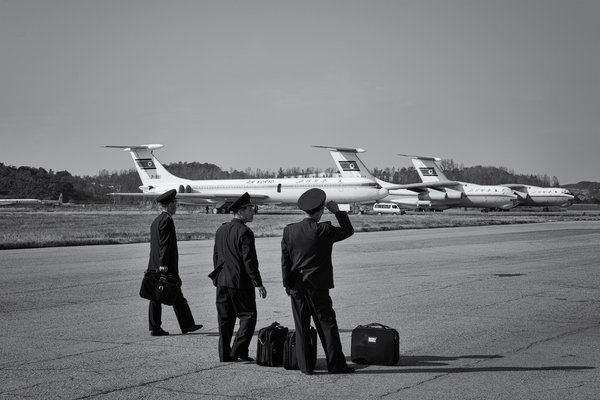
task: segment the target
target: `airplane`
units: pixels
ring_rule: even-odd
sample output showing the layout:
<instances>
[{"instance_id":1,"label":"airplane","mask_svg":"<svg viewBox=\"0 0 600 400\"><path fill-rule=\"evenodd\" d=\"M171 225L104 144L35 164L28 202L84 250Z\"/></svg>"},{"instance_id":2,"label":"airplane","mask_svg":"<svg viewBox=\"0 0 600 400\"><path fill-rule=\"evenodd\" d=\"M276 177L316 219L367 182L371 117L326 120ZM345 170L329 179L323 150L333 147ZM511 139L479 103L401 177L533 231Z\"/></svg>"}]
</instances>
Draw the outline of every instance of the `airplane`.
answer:
<instances>
[{"instance_id":1,"label":"airplane","mask_svg":"<svg viewBox=\"0 0 600 400\"><path fill-rule=\"evenodd\" d=\"M146 145L124 146L106 145L101 147L122 149L130 153L142 183L140 187L141 193L109 193L114 196L139 197L154 198L170 189L177 189L177 196L181 202L214 206L217 210L221 210L228 206L245 192L248 192L256 204L273 203L283 204L296 203L299 197L307 190L311 188L320 188L325 191L328 200L333 200L339 203L372 202L386 197L389 193L372 179L360 177L300 178L266 179L191 180L178 177L168 172L154 155L154 151L163 147L163 144L144 144Z\"/></svg>"},{"instance_id":2,"label":"airplane","mask_svg":"<svg viewBox=\"0 0 600 400\"><path fill-rule=\"evenodd\" d=\"M0 199L0 206L19 205L40 205L42 204L42 200L38 199Z\"/></svg>"},{"instance_id":3,"label":"airplane","mask_svg":"<svg viewBox=\"0 0 600 400\"><path fill-rule=\"evenodd\" d=\"M322 146L312 146L328 149L342 177L364 177L375 181L388 190L389 195L377 201L378 202L396 203L406 208L414 208L427 209L440 200L447 200L458 195L450 191L446 192L439 191L446 187L455 186L459 182L449 181L438 183L432 183L426 182L407 184L395 184L383 181L375 177L367 168L358 155L365 150L358 148L346 148Z\"/></svg>"},{"instance_id":4,"label":"airplane","mask_svg":"<svg viewBox=\"0 0 600 400\"><path fill-rule=\"evenodd\" d=\"M563 188L553 187L541 187L529 185L517 184L504 184L503 186L509 187L518 196L519 200L518 206L542 206L544 211L549 211L549 207L552 206L567 207L573 204L575 197L569 190Z\"/></svg>"},{"instance_id":5,"label":"airplane","mask_svg":"<svg viewBox=\"0 0 600 400\"><path fill-rule=\"evenodd\" d=\"M50 205L55 206L63 204L63 197L62 192L59 196L58 200L52 200L30 199L0 199L0 206L21 206L42 205Z\"/></svg>"},{"instance_id":6,"label":"airplane","mask_svg":"<svg viewBox=\"0 0 600 400\"><path fill-rule=\"evenodd\" d=\"M384 188L388 190L389 195L377 201L380 202L394 203L408 207L423 209L442 210L454 207L494 208L509 209L516 205L517 197L509 188L497 185L491 186L485 186L462 182L448 180L442 172L436 161L442 161L438 158L411 156L422 182L402 185L389 183L376 178L367 169L358 156L362 149L328 147L322 146L314 146L328 149L342 177L367 177L374 180Z\"/></svg>"},{"instance_id":7,"label":"airplane","mask_svg":"<svg viewBox=\"0 0 600 400\"><path fill-rule=\"evenodd\" d=\"M445 190L449 195L447 199L439 199L431 205L438 208L442 207L449 208L464 207L488 209L498 209L507 210L516 206L519 202L519 198L511 189L501 185L480 185L472 183L462 182L456 182L456 185L446 187ZM438 162L442 159L435 157L430 157L414 156L399 154L401 156L411 157L412 162L422 181L434 183L437 182L449 182L448 178L444 175Z\"/></svg>"}]
</instances>

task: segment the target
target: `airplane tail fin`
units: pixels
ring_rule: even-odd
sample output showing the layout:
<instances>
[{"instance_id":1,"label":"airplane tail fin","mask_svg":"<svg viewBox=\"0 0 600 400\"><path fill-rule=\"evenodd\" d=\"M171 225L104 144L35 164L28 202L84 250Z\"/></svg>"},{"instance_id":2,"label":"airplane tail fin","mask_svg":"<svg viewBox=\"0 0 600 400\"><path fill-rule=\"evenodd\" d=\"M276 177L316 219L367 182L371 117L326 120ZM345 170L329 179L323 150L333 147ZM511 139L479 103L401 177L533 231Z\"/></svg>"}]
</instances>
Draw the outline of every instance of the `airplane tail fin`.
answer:
<instances>
[{"instance_id":1,"label":"airplane tail fin","mask_svg":"<svg viewBox=\"0 0 600 400\"><path fill-rule=\"evenodd\" d=\"M425 183L439 182L450 181L444 174L440 165L438 164L441 159L436 157L431 157L415 156L400 154L398 155L403 156L410 157L415 168L422 182Z\"/></svg>"},{"instance_id":2,"label":"airplane tail fin","mask_svg":"<svg viewBox=\"0 0 600 400\"><path fill-rule=\"evenodd\" d=\"M141 189L145 192L157 186L161 186L168 183L173 182L182 181L182 179L178 178L167 171L154 155L153 151L164 146L161 144L145 144L147 145L126 146L104 145L105 148L118 148L130 152L132 158L143 185Z\"/></svg>"},{"instance_id":3,"label":"airplane tail fin","mask_svg":"<svg viewBox=\"0 0 600 400\"><path fill-rule=\"evenodd\" d=\"M359 148L340 148L324 146L312 146L314 147L328 149L336 165L341 176L351 178L366 178L378 184L382 187L388 189L395 189L398 185L383 181L375 177L365 165L359 157L357 153L362 153L366 150Z\"/></svg>"},{"instance_id":4,"label":"airplane tail fin","mask_svg":"<svg viewBox=\"0 0 600 400\"><path fill-rule=\"evenodd\" d=\"M317 148L323 148L329 150L339 172L342 177L365 178L376 180L376 179L367 168L357 154L365 152L365 150L358 148L340 148L324 146L314 146Z\"/></svg>"}]
</instances>

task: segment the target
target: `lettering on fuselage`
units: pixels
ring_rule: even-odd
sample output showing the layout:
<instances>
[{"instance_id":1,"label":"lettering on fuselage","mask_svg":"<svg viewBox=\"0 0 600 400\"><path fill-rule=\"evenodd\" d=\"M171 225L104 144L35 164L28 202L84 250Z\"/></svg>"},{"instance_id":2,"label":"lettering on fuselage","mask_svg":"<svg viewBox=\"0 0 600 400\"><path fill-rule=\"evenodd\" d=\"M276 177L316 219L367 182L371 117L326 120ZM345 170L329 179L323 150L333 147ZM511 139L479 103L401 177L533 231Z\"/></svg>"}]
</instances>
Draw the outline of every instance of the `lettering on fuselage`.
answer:
<instances>
[{"instance_id":1,"label":"lettering on fuselage","mask_svg":"<svg viewBox=\"0 0 600 400\"><path fill-rule=\"evenodd\" d=\"M320 184L328 182L327 178L303 178L292 182L295 184ZM245 181L245 184L264 185L274 184L282 181L273 179L256 179L252 180Z\"/></svg>"},{"instance_id":2,"label":"lettering on fuselage","mask_svg":"<svg viewBox=\"0 0 600 400\"><path fill-rule=\"evenodd\" d=\"M324 178L307 178L305 179L301 179L295 182L297 184L309 184L326 183L328 179Z\"/></svg>"},{"instance_id":3,"label":"lettering on fuselage","mask_svg":"<svg viewBox=\"0 0 600 400\"><path fill-rule=\"evenodd\" d=\"M246 181L246 184L274 184L276 180L272 179L258 179L256 180L252 180Z\"/></svg>"}]
</instances>

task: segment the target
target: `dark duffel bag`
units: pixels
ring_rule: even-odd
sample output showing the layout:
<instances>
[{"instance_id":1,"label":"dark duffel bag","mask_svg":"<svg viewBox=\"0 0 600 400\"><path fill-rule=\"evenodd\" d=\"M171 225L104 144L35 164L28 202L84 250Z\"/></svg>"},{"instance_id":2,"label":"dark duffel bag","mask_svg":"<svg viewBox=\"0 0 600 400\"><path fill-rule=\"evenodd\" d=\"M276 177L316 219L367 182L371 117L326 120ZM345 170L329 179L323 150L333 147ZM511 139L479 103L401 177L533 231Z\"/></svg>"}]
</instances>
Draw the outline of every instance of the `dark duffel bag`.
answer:
<instances>
[{"instance_id":1,"label":"dark duffel bag","mask_svg":"<svg viewBox=\"0 0 600 400\"><path fill-rule=\"evenodd\" d=\"M283 363L283 349L285 340L288 333L288 328L281 326L278 322L274 322L270 326L262 328L258 331L257 349L256 364L263 366L281 366Z\"/></svg>"},{"instance_id":2,"label":"dark duffel bag","mask_svg":"<svg viewBox=\"0 0 600 400\"><path fill-rule=\"evenodd\" d=\"M397 330L378 323L373 323L366 325L359 325L352 331L351 344L351 361L357 364L392 365L398 364L399 358L399 335Z\"/></svg>"},{"instance_id":3,"label":"dark duffel bag","mask_svg":"<svg viewBox=\"0 0 600 400\"><path fill-rule=\"evenodd\" d=\"M297 361L296 342L295 331L290 331L287 335L284 345L283 361L283 365L285 369L295 370L299 369ZM310 328L311 350L311 359L306 361L310 364L308 366L310 370L314 370L316 364L317 354L317 333L315 328L311 326Z\"/></svg>"},{"instance_id":4,"label":"dark duffel bag","mask_svg":"<svg viewBox=\"0 0 600 400\"><path fill-rule=\"evenodd\" d=\"M139 293L141 297L150 300L159 302L168 305L173 305L178 297L181 293L181 281L179 277L174 276L153 271L145 271Z\"/></svg>"}]
</instances>

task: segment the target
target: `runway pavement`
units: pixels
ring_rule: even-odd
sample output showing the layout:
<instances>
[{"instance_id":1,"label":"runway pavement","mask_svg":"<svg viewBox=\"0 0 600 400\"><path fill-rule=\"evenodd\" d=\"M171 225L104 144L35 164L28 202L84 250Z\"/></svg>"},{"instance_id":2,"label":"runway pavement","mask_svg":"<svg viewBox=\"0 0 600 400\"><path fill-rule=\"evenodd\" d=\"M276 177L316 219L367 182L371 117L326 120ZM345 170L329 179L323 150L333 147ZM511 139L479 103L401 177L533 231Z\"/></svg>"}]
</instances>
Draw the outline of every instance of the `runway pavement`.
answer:
<instances>
[{"instance_id":1,"label":"runway pavement","mask_svg":"<svg viewBox=\"0 0 600 400\"><path fill-rule=\"evenodd\" d=\"M197 321L206 326L197 333L181 335L171 307L163 309L163 328L171 332L169 337L150 337L148 330L146 301L138 297L139 285L147 263L149 244L54 248L0 251L0 312L3 320L0 326L0 399L83 399L447 399L597 399L600 392L600 276L599 272L600 222L565 222L557 223L359 233L334 247L335 284L332 294L346 355L349 359L351 330L357 325L378 322L394 327L400 332L401 361L395 366L357 366L356 374L327 375L323 351L319 344L317 374L309 376L293 371L247 363L222 363L218 362L215 291L207 275L212 269L212 241L180 242L180 266L184 291ZM268 299L258 299L258 329L276 321L293 329L290 305L281 285L279 238L257 239L257 248ZM256 337L249 350L256 351Z\"/></svg>"}]
</instances>

